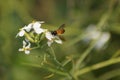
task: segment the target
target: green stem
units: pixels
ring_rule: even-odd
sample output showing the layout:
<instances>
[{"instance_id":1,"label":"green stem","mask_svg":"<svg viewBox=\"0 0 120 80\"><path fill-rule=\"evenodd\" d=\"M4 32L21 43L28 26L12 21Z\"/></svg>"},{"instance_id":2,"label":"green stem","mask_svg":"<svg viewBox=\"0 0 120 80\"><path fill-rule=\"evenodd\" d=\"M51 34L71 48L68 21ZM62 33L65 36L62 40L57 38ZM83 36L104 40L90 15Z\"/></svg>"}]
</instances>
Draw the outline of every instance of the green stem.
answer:
<instances>
[{"instance_id":1,"label":"green stem","mask_svg":"<svg viewBox=\"0 0 120 80\"><path fill-rule=\"evenodd\" d=\"M115 77L120 76L120 69L116 69L105 73L98 77L98 80L109 80Z\"/></svg>"},{"instance_id":2,"label":"green stem","mask_svg":"<svg viewBox=\"0 0 120 80\"><path fill-rule=\"evenodd\" d=\"M53 58L56 63L61 66L61 64L56 58L55 52L54 51L52 47L50 47Z\"/></svg>"},{"instance_id":3,"label":"green stem","mask_svg":"<svg viewBox=\"0 0 120 80\"><path fill-rule=\"evenodd\" d=\"M36 49L40 47L39 43L38 42L36 47L32 47L31 50L34 49Z\"/></svg>"},{"instance_id":4,"label":"green stem","mask_svg":"<svg viewBox=\"0 0 120 80\"><path fill-rule=\"evenodd\" d=\"M75 70L76 72L79 68L84 59L85 59L94 47L95 46L98 39L94 40L93 40L90 45L90 47L88 47L88 49L84 52L83 53L79 58L79 59L76 64L75 66Z\"/></svg>"},{"instance_id":5,"label":"green stem","mask_svg":"<svg viewBox=\"0 0 120 80\"><path fill-rule=\"evenodd\" d=\"M89 72L93 70L95 70L108 66L113 64L118 63L120 62L120 56L119 58L115 58L102 62L96 64L89 67L84 68L80 70L75 73L75 76L79 76Z\"/></svg>"},{"instance_id":6,"label":"green stem","mask_svg":"<svg viewBox=\"0 0 120 80\"><path fill-rule=\"evenodd\" d=\"M30 37L28 33L25 32L25 36L29 41L34 43L35 41Z\"/></svg>"},{"instance_id":7,"label":"green stem","mask_svg":"<svg viewBox=\"0 0 120 80\"><path fill-rule=\"evenodd\" d=\"M61 71L56 70L55 68L47 67L46 66L42 67L43 65L34 64L28 63L22 63L20 64L32 67L41 68L49 70L49 71L60 75L67 76L67 73L65 73Z\"/></svg>"},{"instance_id":8,"label":"green stem","mask_svg":"<svg viewBox=\"0 0 120 80\"><path fill-rule=\"evenodd\" d=\"M119 50L115 53L114 54L111 58L115 58L119 56L120 54L120 50Z\"/></svg>"},{"instance_id":9,"label":"green stem","mask_svg":"<svg viewBox=\"0 0 120 80\"><path fill-rule=\"evenodd\" d=\"M68 58L67 60L63 61L62 65L63 67L67 64L72 61L72 58Z\"/></svg>"},{"instance_id":10,"label":"green stem","mask_svg":"<svg viewBox=\"0 0 120 80\"><path fill-rule=\"evenodd\" d=\"M107 12L104 14L102 16L98 24L97 23L97 27L100 31L104 25L104 23L105 25L108 19L109 19L110 15L112 12L113 7L115 3L115 0L111 0L109 4L109 8ZM78 70L79 67L82 62L87 56L93 48L94 47L96 42L98 41L96 40L94 40L91 44L91 45L83 54L79 59L76 64L76 68L74 69Z\"/></svg>"},{"instance_id":11,"label":"green stem","mask_svg":"<svg viewBox=\"0 0 120 80\"><path fill-rule=\"evenodd\" d=\"M36 42L36 44L37 46L30 49L35 49L40 48L40 43L42 39L43 35L42 33L41 35L37 35L35 40Z\"/></svg>"},{"instance_id":12,"label":"green stem","mask_svg":"<svg viewBox=\"0 0 120 80\"><path fill-rule=\"evenodd\" d=\"M64 69L63 65L56 59L56 56L54 51L52 47L50 47L51 51L51 52L53 56L54 61L57 63L58 67L58 69L59 69L67 73L70 79L71 80L75 80L73 76L72 77L71 73Z\"/></svg>"}]
</instances>

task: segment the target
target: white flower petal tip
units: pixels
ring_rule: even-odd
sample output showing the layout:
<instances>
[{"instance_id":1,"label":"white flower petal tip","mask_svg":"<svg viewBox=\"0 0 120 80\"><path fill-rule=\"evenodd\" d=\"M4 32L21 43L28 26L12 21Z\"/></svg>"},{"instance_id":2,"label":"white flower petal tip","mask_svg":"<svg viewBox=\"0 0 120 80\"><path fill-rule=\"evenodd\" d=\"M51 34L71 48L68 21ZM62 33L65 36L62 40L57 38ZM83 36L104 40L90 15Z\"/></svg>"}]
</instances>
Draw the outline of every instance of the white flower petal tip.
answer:
<instances>
[{"instance_id":1,"label":"white flower petal tip","mask_svg":"<svg viewBox=\"0 0 120 80\"><path fill-rule=\"evenodd\" d=\"M56 43L61 44L62 44L62 40L58 39L60 40L55 40Z\"/></svg>"},{"instance_id":2,"label":"white flower petal tip","mask_svg":"<svg viewBox=\"0 0 120 80\"><path fill-rule=\"evenodd\" d=\"M30 25L26 26L25 26L22 28L20 30L16 36L17 38L17 36L22 37L24 36L26 30L28 32L32 29Z\"/></svg>"},{"instance_id":3,"label":"white flower petal tip","mask_svg":"<svg viewBox=\"0 0 120 80\"><path fill-rule=\"evenodd\" d=\"M24 51L21 47L18 51Z\"/></svg>"},{"instance_id":4,"label":"white flower petal tip","mask_svg":"<svg viewBox=\"0 0 120 80\"><path fill-rule=\"evenodd\" d=\"M15 36L18 37L16 36L23 37L25 33L25 32L26 31L22 30Z\"/></svg>"},{"instance_id":5,"label":"white flower petal tip","mask_svg":"<svg viewBox=\"0 0 120 80\"><path fill-rule=\"evenodd\" d=\"M28 24L30 25L24 27L23 30L24 28L27 32L31 32L30 31L32 28L32 24Z\"/></svg>"},{"instance_id":6,"label":"white flower petal tip","mask_svg":"<svg viewBox=\"0 0 120 80\"><path fill-rule=\"evenodd\" d=\"M29 55L27 54L30 54L30 52L31 51L27 50L26 49L25 54Z\"/></svg>"}]
</instances>

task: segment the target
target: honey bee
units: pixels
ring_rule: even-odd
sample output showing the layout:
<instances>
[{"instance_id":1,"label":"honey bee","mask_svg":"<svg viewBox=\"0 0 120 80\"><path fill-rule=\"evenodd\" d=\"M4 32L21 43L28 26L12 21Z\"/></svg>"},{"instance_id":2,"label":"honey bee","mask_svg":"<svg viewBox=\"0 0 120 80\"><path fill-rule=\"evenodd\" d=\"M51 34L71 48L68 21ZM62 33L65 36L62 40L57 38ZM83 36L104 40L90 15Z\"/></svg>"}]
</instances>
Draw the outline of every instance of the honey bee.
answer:
<instances>
[{"instance_id":1,"label":"honey bee","mask_svg":"<svg viewBox=\"0 0 120 80\"><path fill-rule=\"evenodd\" d=\"M61 40L65 41L64 37L61 36L61 33L62 35L65 31L64 26L65 28L65 24L62 24L57 30L51 31L51 34L55 36L58 36Z\"/></svg>"}]
</instances>

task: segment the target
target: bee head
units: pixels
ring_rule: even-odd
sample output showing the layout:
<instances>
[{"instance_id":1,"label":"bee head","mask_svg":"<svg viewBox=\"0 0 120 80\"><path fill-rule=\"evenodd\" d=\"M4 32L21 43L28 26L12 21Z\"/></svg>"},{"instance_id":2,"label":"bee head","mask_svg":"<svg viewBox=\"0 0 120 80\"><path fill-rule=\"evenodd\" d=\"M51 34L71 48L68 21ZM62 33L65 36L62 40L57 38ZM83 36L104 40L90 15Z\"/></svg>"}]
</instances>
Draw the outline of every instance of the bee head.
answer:
<instances>
[{"instance_id":1,"label":"bee head","mask_svg":"<svg viewBox=\"0 0 120 80\"><path fill-rule=\"evenodd\" d=\"M56 34L57 36L57 32L55 31L51 31L51 34L55 36Z\"/></svg>"}]
</instances>

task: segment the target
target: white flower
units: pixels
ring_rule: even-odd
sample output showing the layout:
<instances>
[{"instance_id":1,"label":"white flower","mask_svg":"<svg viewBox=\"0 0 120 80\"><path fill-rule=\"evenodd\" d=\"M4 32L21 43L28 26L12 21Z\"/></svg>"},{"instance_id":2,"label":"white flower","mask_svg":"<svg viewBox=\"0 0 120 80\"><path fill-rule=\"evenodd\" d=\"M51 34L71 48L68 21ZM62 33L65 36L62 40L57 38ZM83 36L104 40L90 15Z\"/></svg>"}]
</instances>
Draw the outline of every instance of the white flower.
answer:
<instances>
[{"instance_id":1,"label":"white flower","mask_svg":"<svg viewBox=\"0 0 120 80\"><path fill-rule=\"evenodd\" d=\"M86 39L85 37L86 41L88 41L94 39L100 38L99 37L101 33L102 32L98 31L95 25L89 25L85 32L85 35L87 35Z\"/></svg>"},{"instance_id":2,"label":"white flower","mask_svg":"<svg viewBox=\"0 0 120 80\"><path fill-rule=\"evenodd\" d=\"M32 28L32 24L31 23L27 25L29 26L25 26L24 28L27 32L31 32L30 31Z\"/></svg>"},{"instance_id":3,"label":"white flower","mask_svg":"<svg viewBox=\"0 0 120 80\"><path fill-rule=\"evenodd\" d=\"M51 32L47 31L45 32L45 36L48 40L47 44L49 45L47 46L51 46L52 43L55 42L59 44L62 44L62 40L57 36L52 35Z\"/></svg>"},{"instance_id":4,"label":"white flower","mask_svg":"<svg viewBox=\"0 0 120 80\"><path fill-rule=\"evenodd\" d=\"M110 33L106 32L103 32L101 36L100 37L100 38L97 42L95 47L96 49L100 49L106 47L104 45L107 43L110 38Z\"/></svg>"},{"instance_id":5,"label":"white flower","mask_svg":"<svg viewBox=\"0 0 120 80\"><path fill-rule=\"evenodd\" d=\"M25 33L26 32L24 31L29 32L33 29L35 32L35 33L40 34L45 31L43 30L45 29L39 28L41 27L41 23L45 23L42 21L35 21L37 22L33 22L29 24L27 25L29 26L24 26L24 27L20 29L19 33L15 36L17 37L18 36L23 37Z\"/></svg>"},{"instance_id":6,"label":"white flower","mask_svg":"<svg viewBox=\"0 0 120 80\"><path fill-rule=\"evenodd\" d=\"M20 48L19 51L24 51L26 53L24 54L29 54L30 52L30 47L31 45L29 41L27 46L27 44L24 40L23 42L23 48Z\"/></svg>"},{"instance_id":7,"label":"white flower","mask_svg":"<svg viewBox=\"0 0 120 80\"><path fill-rule=\"evenodd\" d=\"M59 38L54 40L56 41L54 42L61 44L62 44L62 40Z\"/></svg>"},{"instance_id":8,"label":"white flower","mask_svg":"<svg viewBox=\"0 0 120 80\"><path fill-rule=\"evenodd\" d=\"M45 36L47 39L51 41L54 37L51 33L52 32L46 31Z\"/></svg>"},{"instance_id":9,"label":"white flower","mask_svg":"<svg viewBox=\"0 0 120 80\"><path fill-rule=\"evenodd\" d=\"M28 26L30 30L29 31L32 29L33 29L35 33L40 34L45 31L44 30L44 29L41 28L41 23L45 23L42 21L35 21L37 22L33 22L29 24L28 24L27 28Z\"/></svg>"},{"instance_id":10,"label":"white flower","mask_svg":"<svg viewBox=\"0 0 120 80\"><path fill-rule=\"evenodd\" d=\"M108 42L109 39L110 39L110 33L109 32L102 32L97 29L97 27L95 25L90 25L90 26L88 26L88 28L86 29L85 33L86 37L84 38L84 40L86 43L89 43L91 40L97 40L96 44L95 44L95 49L99 50L100 49L104 48L106 43ZM97 39L98 39L98 40Z\"/></svg>"},{"instance_id":11,"label":"white flower","mask_svg":"<svg viewBox=\"0 0 120 80\"><path fill-rule=\"evenodd\" d=\"M16 37L19 36L21 37L24 36L25 32L23 29L21 30L20 31L16 36Z\"/></svg>"},{"instance_id":12,"label":"white flower","mask_svg":"<svg viewBox=\"0 0 120 80\"><path fill-rule=\"evenodd\" d=\"M22 28L21 28L19 32L16 36L17 37L18 36L23 37L25 33L25 29L27 32L29 29L29 27L25 26Z\"/></svg>"},{"instance_id":13,"label":"white flower","mask_svg":"<svg viewBox=\"0 0 120 80\"><path fill-rule=\"evenodd\" d=\"M40 22L36 21L38 22L34 22L32 26L34 30L37 34L42 34L40 33L44 32L44 29L40 28L41 27L41 23L42 23L44 22Z\"/></svg>"}]
</instances>

